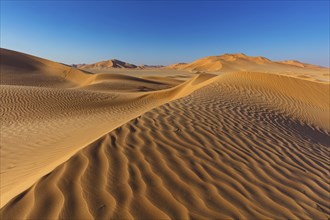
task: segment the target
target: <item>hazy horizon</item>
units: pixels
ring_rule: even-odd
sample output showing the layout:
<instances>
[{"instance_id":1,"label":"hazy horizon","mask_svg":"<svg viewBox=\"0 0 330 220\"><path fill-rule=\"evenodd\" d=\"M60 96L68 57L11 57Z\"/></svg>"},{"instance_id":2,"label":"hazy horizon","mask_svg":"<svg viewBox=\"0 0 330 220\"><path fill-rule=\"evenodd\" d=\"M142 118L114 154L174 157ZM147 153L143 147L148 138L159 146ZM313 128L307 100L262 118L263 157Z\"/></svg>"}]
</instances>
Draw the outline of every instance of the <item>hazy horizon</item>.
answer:
<instances>
[{"instance_id":1,"label":"hazy horizon","mask_svg":"<svg viewBox=\"0 0 330 220\"><path fill-rule=\"evenodd\" d=\"M279 1L263 2L257 1L241 2L237 1L203 2L190 1L168 2L158 1L154 2L144 1L139 2L123 1L99 1L93 2L79 1L43 2L39 1L29 2L18 2L1 1L1 47L26 53L67 64L92 63L104 60L115 59L139 65L143 64L152 65L167 65L179 62L190 62L206 56L220 55L226 53L243 53L249 56L263 56L273 60L286 60L291 59L322 66L329 67L329 1Z\"/></svg>"}]
</instances>

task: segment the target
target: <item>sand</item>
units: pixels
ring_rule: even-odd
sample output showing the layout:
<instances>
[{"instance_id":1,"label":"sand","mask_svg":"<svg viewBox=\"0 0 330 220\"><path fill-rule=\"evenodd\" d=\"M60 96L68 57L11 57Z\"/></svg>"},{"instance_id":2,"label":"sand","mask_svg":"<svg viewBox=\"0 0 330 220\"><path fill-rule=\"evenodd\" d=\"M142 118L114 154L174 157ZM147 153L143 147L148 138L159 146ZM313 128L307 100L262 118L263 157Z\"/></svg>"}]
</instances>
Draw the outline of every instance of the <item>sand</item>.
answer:
<instances>
[{"instance_id":1,"label":"sand","mask_svg":"<svg viewBox=\"0 0 330 220\"><path fill-rule=\"evenodd\" d=\"M330 109L330 86L311 66L300 67L311 73L304 77L293 75L246 71L213 74L203 73L197 74L173 70L127 70L124 75L118 72L90 74L75 68L1 48L1 219L219 219L326 219L330 217L328 167L329 169Z\"/></svg>"},{"instance_id":2,"label":"sand","mask_svg":"<svg viewBox=\"0 0 330 220\"><path fill-rule=\"evenodd\" d=\"M243 71L254 72L271 73L279 75L286 75L301 78L309 79L314 81L329 82L330 80L330 75L329 68L322 67L293 60L279 61L272 61L264 57L260 56L256 57L248 56L244 54L240 53L241 54L225 54L217 56L211 56L202 58L195 61L191 63L179 63L167 66L165 69L185 70L192 72L226 73L231 72L241 72Z\"/></svg>"},{"instance_id":3,"label":"sand","mask_svg":"<svg viewBox=\"0 0 330 220\"><path fill-rule=\"evenodd\" d=\"M99 70L116 69L116 68L123 69L132 69L141 68L137 66L136 65L124 62L116 59L112 59L112 60L101 61L96 63L90 64L76 64L75 67L77 67L81 69L94 70Z\"/></svg>"}]
</instances>

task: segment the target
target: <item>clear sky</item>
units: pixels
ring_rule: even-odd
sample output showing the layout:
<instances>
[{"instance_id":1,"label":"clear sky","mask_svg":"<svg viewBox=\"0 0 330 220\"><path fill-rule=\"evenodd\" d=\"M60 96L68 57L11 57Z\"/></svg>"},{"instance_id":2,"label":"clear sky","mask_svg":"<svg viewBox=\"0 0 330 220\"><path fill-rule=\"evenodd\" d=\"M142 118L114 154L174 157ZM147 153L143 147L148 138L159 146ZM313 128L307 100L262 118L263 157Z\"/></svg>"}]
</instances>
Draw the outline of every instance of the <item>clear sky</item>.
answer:
<instances>
[{"instance_id":1,"label":"clear sky","mask_svg":"<svg viewBox=\"0 0 330 220\"><path fill-rule=\"evenodd\" d=\"M253 56L261 55L274 60L294 59L318 65L329 66L329 1L242 1L106 1L1 1L1 47L20 51L67 64L80 63L90 63L114 58L136 64L161 64L165 65L178 62L190 62L205 56L218 55L225 53L243 53Z\"/></svg>"}]
</instances>

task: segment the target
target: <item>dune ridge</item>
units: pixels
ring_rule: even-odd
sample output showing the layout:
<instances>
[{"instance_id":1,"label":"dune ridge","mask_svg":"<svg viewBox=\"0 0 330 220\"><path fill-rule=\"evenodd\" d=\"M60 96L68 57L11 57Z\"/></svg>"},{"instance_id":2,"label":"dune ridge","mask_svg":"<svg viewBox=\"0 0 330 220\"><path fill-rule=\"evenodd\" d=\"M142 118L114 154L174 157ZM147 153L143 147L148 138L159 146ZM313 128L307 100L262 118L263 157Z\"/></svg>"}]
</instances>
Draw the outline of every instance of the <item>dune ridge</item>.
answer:
<instances>
[{"instance_id":1,"label":"dune ridge","mask_svg":"<svg viewBox=\"0 0 330 220\"><path fill-rule=\"evenodd\" d=\"M213 78L203 87L189 94L181 85L174 93L183 97L155 108L126 123L82 149L67 161L39 180L31 187L13 199L1 209L1 216L5 218L17 218L32 219L41 216L45 219L70 218L87 219L211 219L328 219L330 214L328 170L329 125L309 117L316 110L306 106L313 106L317 109L327 111L329 98L325 95L329 88L317 83L290 77L248 72L250 73L230 73ZM206 82L201 76L187 84ZM153 96L170 95L164 94L152 93ZM285 89L278 89L288 84ZM305 89L302 95L300 89Z\"/></svg>"}]
</instances>

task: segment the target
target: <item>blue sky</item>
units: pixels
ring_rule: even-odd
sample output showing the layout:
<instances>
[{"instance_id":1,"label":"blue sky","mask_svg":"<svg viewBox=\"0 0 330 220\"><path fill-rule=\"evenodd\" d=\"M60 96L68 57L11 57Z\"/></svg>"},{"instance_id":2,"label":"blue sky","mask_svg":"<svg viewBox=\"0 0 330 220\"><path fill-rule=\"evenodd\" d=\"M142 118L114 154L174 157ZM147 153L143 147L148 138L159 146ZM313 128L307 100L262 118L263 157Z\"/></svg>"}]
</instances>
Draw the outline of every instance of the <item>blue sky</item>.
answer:
<instances>
[{"instance_id":1,"label":"blue sky","mask_svg":"<svg viewBox=\"0 0 330 220\"><path fill-rule=\"evenodd\" d=\"M5 1L1 0L1 47L20 51L67 64L78 63L90 63L114 58L136 64L161 64L165 65L178 62L190 62L205 56L227 53L243 53L253 56L261 55L274 60L294 59L318 65L329 66L329 1Z\"/></svg>"}]
</instances>

